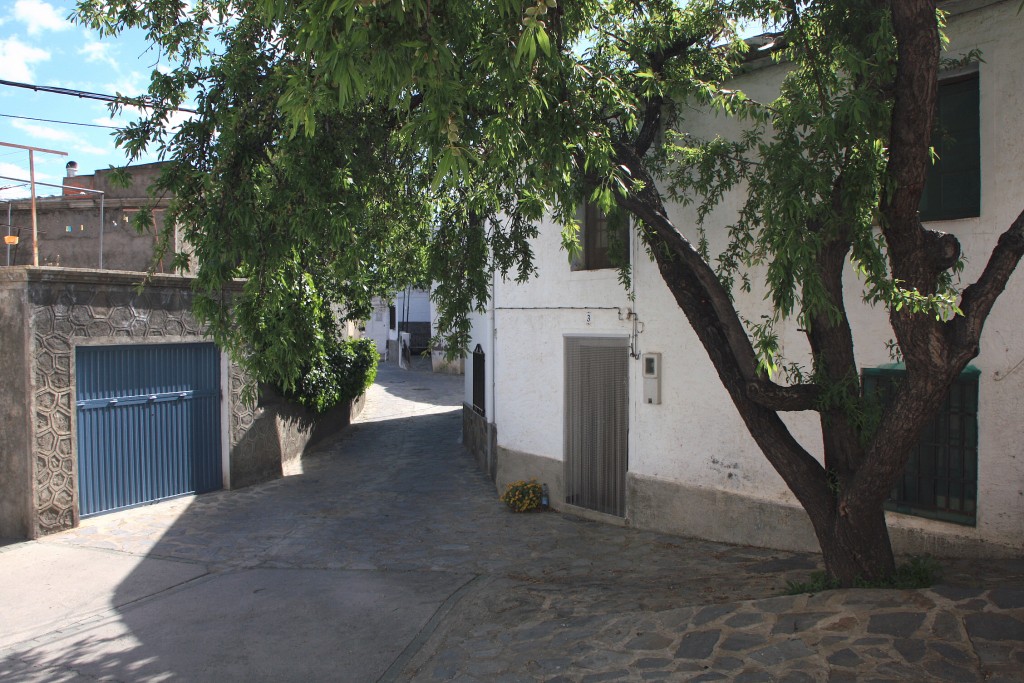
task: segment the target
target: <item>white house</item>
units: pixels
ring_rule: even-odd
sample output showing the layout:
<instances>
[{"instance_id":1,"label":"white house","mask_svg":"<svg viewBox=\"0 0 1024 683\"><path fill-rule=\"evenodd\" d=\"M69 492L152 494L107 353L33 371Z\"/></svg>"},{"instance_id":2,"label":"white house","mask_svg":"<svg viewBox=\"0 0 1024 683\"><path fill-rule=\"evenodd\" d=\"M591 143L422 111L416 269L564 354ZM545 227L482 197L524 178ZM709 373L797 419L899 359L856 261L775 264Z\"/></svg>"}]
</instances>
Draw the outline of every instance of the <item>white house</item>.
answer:
<instances>
[{"instance_id":1,"label":"white house","mask_svg":"<svg viewBox=\"0 0 1024 683\"><path fill-rule=\"evenodd\" d=\"M373 311L364 331L364 336L375 341L378 352L392 361L397 362L399 332L408 332L411 336L413 349L420 351L425 349L431 336L432 309L428 291L414 288L396 291L392 304L378 297L373 298Z\"/></svg>"},{"instance_id":2,"label":"white house","mask_svg":"<svg viewBox=\"0 0 1024 683\"><path fill-rule=\"evenodd\" d=\"M495 280L489 310L475 319L473 340L465 363L464 441L501 490L510 480L533 477L550 485L553 507L639 527L727 542L790 549L818 549L804 511L749 436L704 351L635 235L630 240L634 292L625 291L603 258L604 244L589 244L582 263L571 265L560 245L559 227L544 223L534 244L539 276L525 284ZM957 393L957 417L966 432L958 443L957 470L936 473L938 484L927 492L901 492L888 517L896 551L985 556L1021 555L1024 537L1024 273L1016 273L990 315L980 350ZM978 114L981 168L972 175L979 191L955 198L961 206L934 209L942 220L933 227L957 235L967 256L964 282L975 280L1000 233L1008 227L1024 204L1024 62L1021 58L1019 2L947 2L951 57L980 48L983 60L944 78L939 97L966 97ZM892 335L884 311L850 304L859 364L868 375L891 362L885 343ZM785 70L767 61L738 79L737 86L759 100L772 99ZM810 448L821 440L816 413L797 413L784 416L797 438ZM806 338L792 326L781 335L787 358L807 359ZM706 225L727 225L739 205L739 196L727 199ZM696 238L693 208L674 206L672 219ZM697 133L727 130L732 122L708 116ZM738 301L752 319L763 303L756 292ZM847 291L860 291L851 268Z\"/></svg>"}]
</instances>

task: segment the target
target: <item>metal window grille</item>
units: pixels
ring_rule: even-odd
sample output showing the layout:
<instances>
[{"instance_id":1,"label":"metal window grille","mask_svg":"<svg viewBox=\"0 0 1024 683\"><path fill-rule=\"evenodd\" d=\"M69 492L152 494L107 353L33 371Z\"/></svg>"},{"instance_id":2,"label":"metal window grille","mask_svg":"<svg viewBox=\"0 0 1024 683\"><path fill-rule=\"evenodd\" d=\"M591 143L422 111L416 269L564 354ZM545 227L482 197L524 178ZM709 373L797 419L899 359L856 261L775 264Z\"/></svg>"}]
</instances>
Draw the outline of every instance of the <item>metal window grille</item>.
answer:
<instances>
[{"instance_id":1,"label":"metal window grille","mask_svg":"<svg viewBox=\"0 0 1024 683\"><path fill-rule=\"evenodd\" d=\"M485 359L485 353L479 343L473 351L472 379L473 393L473 407L474 411L481 415L486 415L485 406L485 384L486 380Z\"/></svg>"},{"instance_id":2,"label":"metal window grille","mask_svg":"<svg viewBox=\"0 0 1024 683\"><path fill-rule=\"evenodd\" d=\"M623 338L567 337L565 341L565 378L566 394L565 455L566 503L618 516L625 515L625 477L628 465L628 340Z\"/></svg>"},{"instance_id":3,"label":"metal window grille","mask_svg":"<svg viewBox=\"0 0 1024 683\"><path fill-rule=\"evenodd\" d=\"M968 525L975 525L977 497L978 383L979 372L972 368L964 371L952 386L935 419L926 426L919 441L912 451L903 474L897 481L886 505L890 510ZM891 398L895 386L906 372L899 366L893 367L864 369L863 386L865 394L878 394L884 406Z\"/></svg>"}]
</instances>

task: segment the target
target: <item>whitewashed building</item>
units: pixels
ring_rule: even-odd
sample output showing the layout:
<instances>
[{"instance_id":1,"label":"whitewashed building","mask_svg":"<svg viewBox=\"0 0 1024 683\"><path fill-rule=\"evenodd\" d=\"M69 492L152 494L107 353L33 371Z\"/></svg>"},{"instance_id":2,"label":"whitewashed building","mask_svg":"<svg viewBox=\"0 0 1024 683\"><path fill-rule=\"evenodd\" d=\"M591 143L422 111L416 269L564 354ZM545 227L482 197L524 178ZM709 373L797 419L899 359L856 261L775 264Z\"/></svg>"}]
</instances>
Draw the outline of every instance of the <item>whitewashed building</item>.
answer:
<instances>
[{"instance_id":1,"label":"whitewashed building","mask_svg":"<svg viewBox=\"0 0 1024 683\"><path fill-rule=\"evenodd\" d=\"M386 358L392 362L397 362L397 354L399 335L403 332L409 333L413 351L421 352L426 349L432 334L432 307L428 291L414 288L395 292L393 303L376 296L373 300L373 310L370 317L366 322L363 336L374 340L382 359Z\"/></svg>"},{"instance_id":2,"label":"whitewashed building","mask_svg":"<svg viewBox=\"0 0 1024 683\"><path fill-rule=\"evenodd\" d=\"M629 238L634 292L625 291L603 257L603 244L587 244L582 263L570 264L560 245L559 227L544 223L534 245L539 275L524 285L495 279L489 311L475 318L474 335L465 361L464 441L501 490L508 481L533 477L550 485L553 507L638 527L727 542L790 549L818 549L805 513L750 437L704 351L635 235ZM924 494L899 493L888 516L896 551L985 556L1021 555L1024 539L1024 273L1016 273L990 315L980 350L955 397L968 434L959 439L958 472L934 475L945 489ZM966 97L980 141L980 168L969 172L965 196L948 196L934 208L934 228L957 235L967 258L964 282L976 279L997 239L1024 206L1024 61L1020 55L1019 2L947 2L951 57L979 48L984 61L944 75L939 98ZM848 296L859 365L868 375L892 362L885 344L892 336L884 310L858 306L856 295ZM735 84L756 99L771 100L785 72L767 59ZM795 436L810 449L821 442L817 413L785 414ZM786 358L810 365L806 338L792 326L781 334ZM739 195L725 200L706 225L728 225L741 202ZM755 320L763 304L754 272L755 293L738 299L743 314ZM674 206L671 218L695 240L693 208ZM709 136L736 124L710 116L693 132ZM860 284L850 269L847 292L859 291Z\"/></svg>"}]
</instances>

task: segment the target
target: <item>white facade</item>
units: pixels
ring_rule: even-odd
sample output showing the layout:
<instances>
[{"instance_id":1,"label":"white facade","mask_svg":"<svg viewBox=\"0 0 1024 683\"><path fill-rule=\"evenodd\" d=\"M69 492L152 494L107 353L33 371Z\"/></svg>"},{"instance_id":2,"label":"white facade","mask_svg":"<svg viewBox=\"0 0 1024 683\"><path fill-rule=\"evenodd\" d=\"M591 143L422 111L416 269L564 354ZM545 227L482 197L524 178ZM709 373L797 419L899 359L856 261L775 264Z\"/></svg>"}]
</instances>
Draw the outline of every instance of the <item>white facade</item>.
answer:
<instances>
[{"instance_id":1,"label":"white facade","mask_svg":"<svg viewBox=\"0 0 1024 683\"><path fill-rule=\"evenodd\" d=\"M499 489L513 479L535 477L550 484L554 507L568 507L564 502L565 374L564 339L575 335L629 338L634 354L629 363L628 461L625 524L724 541L783 548L818 548L805 513L750 437L704 351L655 267L632 238L635 299L618 282L615 270L572 271L556 225L543 224L534 245L539 276L525 284L496 280L490 310L476 318L470 352L478 343L486 353L485 420L497 434L494 475ZM1024 431L1024 273L1016 273L993 310L982 337L981 353L971 364L979 370L978 492L975 527L888 512L896 551L1012 555L1024 549ZM951 18L949 57L980 48L984 62L980 63L981 217L935 223L932 227L958 236L967 259L963 283L977 279L998 237L1024 207L1024 60L1020 60L1018 2L959 3L964 12ZM859 305L860 285L851 268L846 286L859 367L876 367L891 362L885 343L893 336L884 310ZM783 75L782 67L769 65L740 78L736 85L756 99L771 100ZM644 404L640 354L662 354L661 405ZM821 457L817 413L785 414L796 439ZM781 333L786 359L809 365L807 340L793 326ZM755 294L737 297L744 316L755 320L764 306L754 273ZM705 222L708 227L730 223L741 198L733 195ZM695 240L693 208L673 206L671 219ZM727 133L734 122L709 116L696 134ZM469 355L466 362L466 405L473 405L473 370Z\"/></svg>"},{"instance_id":2,"label":"white facade","mask_svg":"<svg viewBox=\"0 0 1024 683\"><path fill-rule=\"evenodd\" d=\"M388 347L388 342L397 342L399 329L406 330L406 324L413 325L431 324L432 320L432 309L428 291L417 289L396 291L393 304L378 297L373 298L373 311L366 325L364 336L374 340L378 351L383 357Z\"/></svg>"}]
</instances>

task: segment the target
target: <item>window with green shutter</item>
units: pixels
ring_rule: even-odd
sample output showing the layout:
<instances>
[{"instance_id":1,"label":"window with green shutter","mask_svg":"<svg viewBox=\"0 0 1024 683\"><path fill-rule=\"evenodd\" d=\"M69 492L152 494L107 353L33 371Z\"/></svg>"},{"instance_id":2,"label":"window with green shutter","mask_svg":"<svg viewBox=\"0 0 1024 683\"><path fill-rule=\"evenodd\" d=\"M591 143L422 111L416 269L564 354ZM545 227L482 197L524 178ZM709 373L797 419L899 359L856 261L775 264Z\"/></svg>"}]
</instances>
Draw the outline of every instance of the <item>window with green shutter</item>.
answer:
<instances>
[{"instance_id":1,"label":"window with green shutter","mask_svg":"<svg viewBox=\"0 0 1024 683\"><path fill-rule=\"evenodd\" d=\"M981 174L980 145L979 84L978 72L942 81L939 85L936 122L932 142L937 158L930 168L921 201L920 216L923 221L946 220L980 216L980 178Z\"/></svg>"},{"instance_id":2,"label":"window with green shutter","mask_svg":"<svg viewBox=\"0 0 1024 683\"><path fill-rule=\"evenodd\" d=\"M974 368L967 368L956 380L934 420L925 427L918 442L912 451L903 474L897 481L886 504L888 510L968 525L975 525L977 497L978 385L980 372ZM878 396L883 407L891 400L896 386L903 378L905 371L901 363L889 366L863 369L863 394Z\"/></svg>"},{"instance_id":3,"label":"window with green shutter","mask_svg":"<svg viewBox=\"0 0 1024 683\"><path fill-rule=\"evenodd\" d=\"M577 220L580 225L580 238L581 252L572 264L572 270L595 270L616 268L627 263L629 259L629 221L624 212L618 211L607 217L594 203L587 201L579 210Z\"/></svg>"}]
</instances>

